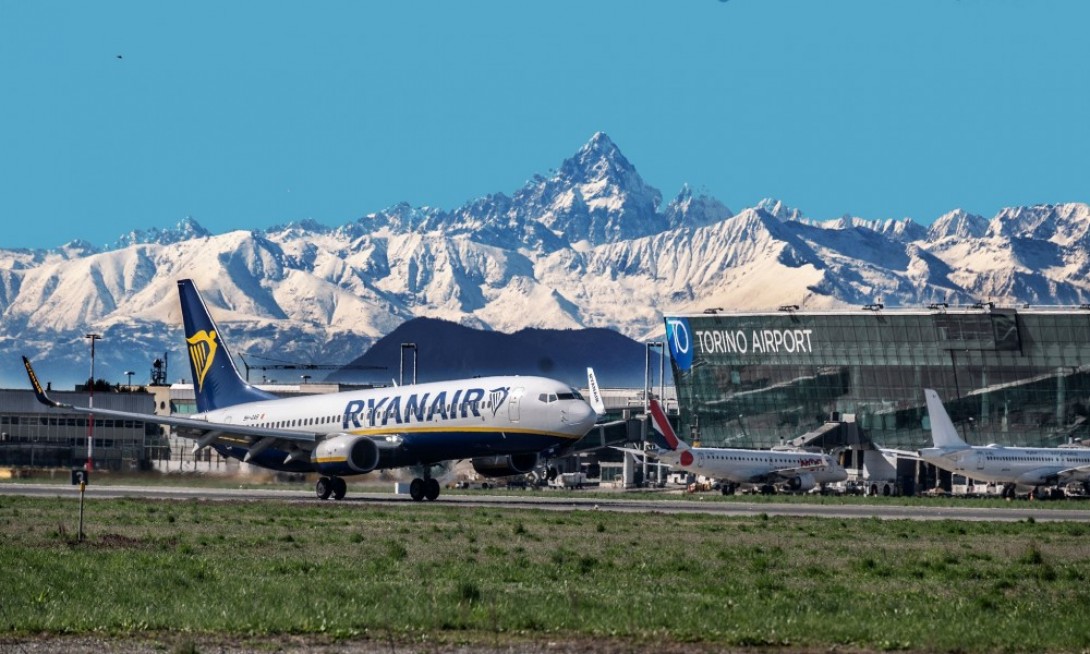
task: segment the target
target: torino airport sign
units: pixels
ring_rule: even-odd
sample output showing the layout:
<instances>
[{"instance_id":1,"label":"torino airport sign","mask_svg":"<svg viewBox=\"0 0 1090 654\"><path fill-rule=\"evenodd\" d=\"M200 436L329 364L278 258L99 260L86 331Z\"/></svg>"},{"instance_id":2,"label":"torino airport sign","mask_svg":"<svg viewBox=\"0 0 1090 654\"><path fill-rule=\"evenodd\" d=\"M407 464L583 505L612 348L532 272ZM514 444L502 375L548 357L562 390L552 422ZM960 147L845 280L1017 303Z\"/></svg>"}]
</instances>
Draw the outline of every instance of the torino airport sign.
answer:
<instances>
[{"instance_id":1,"label":"torino airport sign","mask_svg":"<svg viewBox=\"0 0 1090 654\"><path fill-rule=\"evenodd\" d=\"M691 369L695 350L705 354L750 354L809 353L813 352L812 329L701 329L693 330L687 318L666 318L667 339L674 361L681 371Z\"/></svg>"}]
</instances>

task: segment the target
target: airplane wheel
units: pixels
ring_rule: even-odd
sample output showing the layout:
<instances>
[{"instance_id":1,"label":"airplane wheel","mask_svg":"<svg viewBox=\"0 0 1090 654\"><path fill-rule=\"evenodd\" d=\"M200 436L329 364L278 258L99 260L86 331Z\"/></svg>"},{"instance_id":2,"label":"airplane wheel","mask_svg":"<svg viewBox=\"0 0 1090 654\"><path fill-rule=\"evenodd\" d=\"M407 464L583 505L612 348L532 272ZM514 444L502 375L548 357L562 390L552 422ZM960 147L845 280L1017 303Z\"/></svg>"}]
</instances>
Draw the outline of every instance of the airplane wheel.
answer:
<instances>
[{"instance_id":1,"label":"airplane wheel","mask_svg":"<svg viewBox=\"0 0 1090 654\"><path fill-rule=\"evenodd\" d=\"M409 494L413 501L422 501L425 496L425 481L419 478L414 478L410 484Z\"/></svg>"},{"instance_id":2,"label":"airplane wheel","mask_svg":"<svg viewBox=\"0 0 1090 654\"><path fill-rule=\"evenodd\" d=\"M440 494L440 486L438 481L432 477L428 479L424 480L424 495L428 501L432 501L436 500Z\"/></svg>"},{"instance_id":3,"label":"airplane wheel","mask_svg":"<svg viewBox=\"0 0 1090 654\"><path fill-rule=\"evenodd\" d=\"M332 483L330 479L326 477L321 477L316 483L315 490L317 498L323 500L328 499L333 491Z\"/></svg>"},{"instance_id":4,"label":"airplane wheel","mask_svg":"<svg viewBox=\"0 0 1090 654\"><path fill-rule=\"evenodd\" d=\"M332 495L335 500L340 500L345 497L347 490L347 485L345 479L338 477L331 477Z\"/></svg>"}]
</instances>

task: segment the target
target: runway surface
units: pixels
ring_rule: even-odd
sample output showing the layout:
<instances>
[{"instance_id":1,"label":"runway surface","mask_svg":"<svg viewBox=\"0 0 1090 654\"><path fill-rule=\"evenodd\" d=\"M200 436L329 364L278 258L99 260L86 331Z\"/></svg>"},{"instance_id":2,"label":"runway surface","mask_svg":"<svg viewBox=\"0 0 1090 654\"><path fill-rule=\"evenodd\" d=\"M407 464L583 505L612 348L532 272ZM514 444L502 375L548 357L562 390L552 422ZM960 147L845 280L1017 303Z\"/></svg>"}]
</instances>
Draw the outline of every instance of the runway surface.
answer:
<instances>
[{"instance_id":1,"label":"runway surface","mask_svg":"<svg viewBox=\"0 0 1090 654\"><path fill-rule=\"evenodd\" d=\"M966 499L964 506L899 505L879 497L867 504L813 503L768 503L762 502L702 500L697 496L680 499L665 499L660 495L650 497L643 493L618 493L616 497L579 497L551 495L547 492L528 491L523 495L443 494L435 504L463 507L484 507L517 510L531 509L565 511L578 510L632 512L680 512L730 516L751 516L755 515L926 520L1015 521L1021 520L1090 522L1090 504L1013 502L1010 507L993 507L973 506L973 499ZM263 501L357 505L404 505L410 511L415 504L408 496L389 493L353 493L339 502L317 500L310 490L246 489L184 487L89 485L85 494L88 500L128 497L167 500ZM77 498L78 490L71 485L0 483L0 494L39 497Z\"/></svg>"}]
</instances>

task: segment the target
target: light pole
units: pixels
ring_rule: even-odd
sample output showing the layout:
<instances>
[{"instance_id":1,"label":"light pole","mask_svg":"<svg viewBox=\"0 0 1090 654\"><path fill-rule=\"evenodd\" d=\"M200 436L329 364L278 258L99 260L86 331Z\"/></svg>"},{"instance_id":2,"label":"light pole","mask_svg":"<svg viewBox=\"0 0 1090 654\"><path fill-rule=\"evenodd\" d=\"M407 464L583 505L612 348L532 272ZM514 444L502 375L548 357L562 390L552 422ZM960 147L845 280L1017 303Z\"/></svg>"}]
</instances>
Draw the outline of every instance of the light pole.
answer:
<instances>
[{"instance_id":1,"label":"light pole","mask_svg":"<svg viewBox=\"0 0 1090 654\"><path fill-rule=\"evenodd\" d=\"M131 391L132 384L131 383L132 376L136 373L133 371L126 371L125 373L127 377L127 385Z\"/></svg>"},{"instance_id":2,"label":"light pole","mask_svg":"<svg viewBox=\"0 0 1090 654\"><path fill-rule=\"evenodd\" d=\"M413 354L412 384L417 384L417 344L406 342L401 344L399 378L399 385L404 385L404 365L405 351L411 349Z\"/></svg>"},{"instance_id":3,"label":"light pole","mask_svg":"<svg viewBox=\"0 0 1090 654\"><path fill-rule=\"evenodd\" d=\"M307 374L301 375L301 377L304 385L308 384L311 377L311 375Z\"/></svg>"},{"instance_id":4,"label":"light pole","mask_svg":"<svg viewBox=\"0 0 1090 654\"><path fill-rule=\"evenodd\" d=\"M660 341L650 341L645 343L645 366L644 389L644 401L643 405L644 413L647 413L649 406L649 395L653 390L654 385L653 380L653 371L651 367L651 352L652 348L662 348L665 344Z\"/></svg>"},{"instance_id":5,"label":"light pole","mask_svg":"<svg viewBox=\"0 0 1090 654\"><path fill-rule=\"evenodd\" d=\"M88 423L87 458L86 469L89 474L93 467L94 418L93 409L93 400L95 381L95 342L103 337L99 334L95 333L88 333L83 337L90 340L91 351L90 352L90 376L89 399L89 409L93 410L88 415Z\"/></svg>"},{"instance_id":6,"label":"light pole","mask_svg":"<svg viewBox=\"0 0 1090 654\"><path fill-rule=\"evenodd\" d=\"M644 389L643 406L644 410L645 448L650 432L649 418L648 414L650 398L654 386L653 379L653 370L651 367L651 349L657 347L661 349L665 344L660 341L650 341L645 343L645 368ZM648 467L647 455L645 454L643 458L643 480L645 485L648 485L648 476L649 472Z\"/></svg>"}]
</instances>

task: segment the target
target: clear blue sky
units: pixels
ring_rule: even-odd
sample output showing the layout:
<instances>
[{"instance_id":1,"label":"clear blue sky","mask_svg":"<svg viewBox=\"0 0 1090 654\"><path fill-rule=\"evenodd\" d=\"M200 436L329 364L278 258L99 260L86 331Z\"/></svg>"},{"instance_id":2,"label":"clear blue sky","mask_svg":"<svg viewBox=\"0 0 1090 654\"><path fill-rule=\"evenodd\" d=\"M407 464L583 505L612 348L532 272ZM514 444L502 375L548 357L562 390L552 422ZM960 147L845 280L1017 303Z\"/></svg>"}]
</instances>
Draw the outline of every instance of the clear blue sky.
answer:
<instances>
[{"instance_id":1,"label":"clear blue sky","mask_svg":"<svg viewBox=\"0 0 1090 654\"><path fill-rule=\"evenodd\" d=\"M911 217L924 224L957 206L989 217L1003 206L1090 200L1090 2L1071 0L644 0L324 2L77 2L0 0L0 247L55 247L78 237L102 245L135 228L168 227L189 215L215 233L310 218L335 226L398 202L452 208L489 192L512 192L535 173L548 173L600 129L610 135L647 181L669 198L685 182L714 194L735 211L774 196L818 219L849 213L868 218Z\"/></svg>"}]
</instances>

